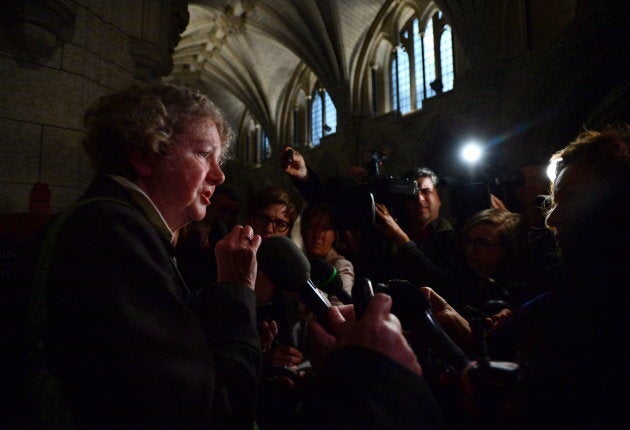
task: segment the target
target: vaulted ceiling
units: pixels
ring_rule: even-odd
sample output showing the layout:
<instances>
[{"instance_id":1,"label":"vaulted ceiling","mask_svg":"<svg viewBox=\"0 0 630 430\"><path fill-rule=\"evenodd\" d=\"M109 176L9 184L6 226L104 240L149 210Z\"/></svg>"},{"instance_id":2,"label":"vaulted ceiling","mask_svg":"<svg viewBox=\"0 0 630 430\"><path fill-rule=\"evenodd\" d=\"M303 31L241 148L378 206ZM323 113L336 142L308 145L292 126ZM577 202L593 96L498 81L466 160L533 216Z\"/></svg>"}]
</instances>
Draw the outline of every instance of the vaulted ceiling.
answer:
<instances>
[{"instance_id":1,"label":"vaulted ceiling","mask_svg":"<svg viewBox=\"0 0 630 430\"><path fill-rule=\"evenodd\" d=\"M249 112L264 126L276 123L283 93L302 65L313 71L328 89L349 88L348 82L357 57L371 25L386 3L397 3L388 0L206 0L190 2L190 22L174 52L174 67L171 78L190 85L201 86L226 113L232 124L237 125L244 112Z\"/></svg>"}]
</instances>

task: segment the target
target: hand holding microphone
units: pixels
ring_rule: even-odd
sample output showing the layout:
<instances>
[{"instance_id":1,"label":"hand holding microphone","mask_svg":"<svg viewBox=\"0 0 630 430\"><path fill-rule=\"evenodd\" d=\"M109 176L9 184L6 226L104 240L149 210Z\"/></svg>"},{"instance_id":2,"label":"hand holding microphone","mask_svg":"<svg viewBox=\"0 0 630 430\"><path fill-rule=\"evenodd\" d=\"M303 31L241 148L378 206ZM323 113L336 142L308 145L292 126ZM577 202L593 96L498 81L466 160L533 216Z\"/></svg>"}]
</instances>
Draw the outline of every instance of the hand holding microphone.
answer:
<instances>
[{"instance_id":1,"label":"hand holding microphone","mask_svg":"<svg viewBox=\"0 0 630 430\"><path fill-rule=\"evenodd\" d=\"M318 344L327 346L330 351L340 348L354 346L362 347L381 353L417 374L422 376L422 369L414 353L403 334L400 322L396 316L391 313L392 299L384 294L377 294L370 301L361 320L356 320L351 305L332 307L328 314L331 334L315 322L311 326L311 334Z\"/></svg>"},{"instance_id":2,"label":"hand holding microphone","mask_svg":"<svg viewBox=\"0 0 630 430\"><path fill-rule=\"evenodd\" d=\"M310 277L311 266L307 258L295 243L289 237L273 236L266 239L261 245L258 251L257 258L261 270L277 288L288 291L296 292L307 307L325 324L330 303L317 289Z\"/></svg>"},{"instance_id":3,"label":"hand holding microphone","mask_svg":"<svg viewBox=\"0 0 630 430\"><path fill-rule=\"evenodd\" d=\"M285 147L282 149L281 162L281 169L290 176L302 181L307 180L308 172L305 160L299 152L289 147Z\"/></svg>"}]
</instances>

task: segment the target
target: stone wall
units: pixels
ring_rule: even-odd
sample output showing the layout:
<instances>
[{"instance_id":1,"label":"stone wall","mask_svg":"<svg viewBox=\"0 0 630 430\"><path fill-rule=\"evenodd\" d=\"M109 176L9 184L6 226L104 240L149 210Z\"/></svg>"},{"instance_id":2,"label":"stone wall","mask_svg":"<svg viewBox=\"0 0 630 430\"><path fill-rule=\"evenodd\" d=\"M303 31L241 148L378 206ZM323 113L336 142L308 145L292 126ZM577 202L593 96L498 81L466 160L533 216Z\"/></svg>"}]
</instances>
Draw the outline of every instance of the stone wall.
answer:
<instances>
[{"instance_id":1,"label":"stone wall","mask_svg":"<svg viewBox=\"0 0 630 430\"><path fill-rule=\"evenodd\" d=\"M172 67L171 53L188 20L186 1L172 0L13 0L3 9L0 26L0 213L27 212L30 189L35 182L47 183L52 192L51 205L53 211L57 211L75 200L83 192L93 173L80 143L84 133L81 119L85 108L102 95L126 87L132 83L153 81L169 73Z\"/></svg>"}]
</instances>

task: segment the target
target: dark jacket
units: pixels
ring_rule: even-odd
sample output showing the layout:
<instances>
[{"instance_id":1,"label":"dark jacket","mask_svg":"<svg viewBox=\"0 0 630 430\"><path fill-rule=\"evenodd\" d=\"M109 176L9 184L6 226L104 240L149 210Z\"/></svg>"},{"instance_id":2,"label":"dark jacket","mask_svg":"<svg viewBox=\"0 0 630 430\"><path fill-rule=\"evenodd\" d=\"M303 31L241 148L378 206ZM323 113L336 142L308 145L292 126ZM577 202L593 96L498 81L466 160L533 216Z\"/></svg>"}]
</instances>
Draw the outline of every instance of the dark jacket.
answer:
<instances>
[{"instance_id":1,"label":"dark jacket","mask_svg":"<svg viewBox=\"0 0 630 430\"><path fill-rule=\"evenodd\" d=\"M149 428L154 429L251 428L254 414L257 374L260 358L259 343L255 325L255 298L252 290L241 285L213 284L191 296L174 264L174 247L159 234L126 190L110 178L102 176L96 178L83 197L108 196L127 204L106 201L82 206L68 219L57 241L50 278L49 327L46 345L50 369L59 380L77 428Z\"/></svg>"},{"instance_id":2,"label":"dark jacket","mask_svg":"<svg viewBox=\"0 0 630 430\"><path fill-rule=\"evenodd\" d=\"M443 419L436 402L424 379L380 353L360 347L346 347L338 350L329 357L326 367L320 374L316 384L305 404L297 429L384 430L402 430L406 429L423 430L443 428Z\"/></svg>"}]
</instances>

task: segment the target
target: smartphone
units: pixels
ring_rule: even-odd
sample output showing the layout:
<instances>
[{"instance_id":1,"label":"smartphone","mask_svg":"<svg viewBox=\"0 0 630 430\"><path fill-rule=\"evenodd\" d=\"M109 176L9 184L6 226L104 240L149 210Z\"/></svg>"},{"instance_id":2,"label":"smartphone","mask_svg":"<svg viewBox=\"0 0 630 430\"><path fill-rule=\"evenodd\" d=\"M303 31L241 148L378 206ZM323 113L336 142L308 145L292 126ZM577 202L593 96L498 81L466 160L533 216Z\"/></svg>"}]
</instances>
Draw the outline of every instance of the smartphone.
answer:
<instances>
[{"instance_id":1,"label":"smartphone","mask_svg":"<svg viewBox=\"0 0 630 430\"><path fill-rule=\"evenodd\" d=\"M288 166L292 164L293 160L294 151L292 149L286 150L283 155L282 162L282 168L284 169L288 167Z\"/></svg>"}]
</instances>

